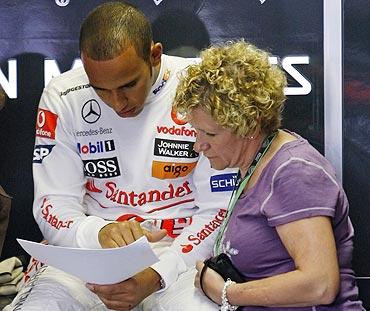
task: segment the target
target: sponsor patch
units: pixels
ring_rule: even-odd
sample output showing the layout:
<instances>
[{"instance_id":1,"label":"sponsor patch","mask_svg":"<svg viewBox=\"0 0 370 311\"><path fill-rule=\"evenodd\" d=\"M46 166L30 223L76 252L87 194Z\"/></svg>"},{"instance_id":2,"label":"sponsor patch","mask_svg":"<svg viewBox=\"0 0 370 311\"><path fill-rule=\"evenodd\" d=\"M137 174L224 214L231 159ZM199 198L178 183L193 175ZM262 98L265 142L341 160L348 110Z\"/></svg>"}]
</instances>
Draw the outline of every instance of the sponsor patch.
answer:
<instances>
[{"instance_id":1,"label":"sponsor patch","mask_svg":"<svg viewBox=\"0 0 370 311\"><path fill-rule=\"evenodd\" d=\"M42 163L43 159L49 155L55 145L35 145L33 155L33 163Z\"/></svg>"},{"instance_id":2,"label":"sponsor patch","mask_svg":"<svg viewBox=\"0 0 370 311\"><path fill-rule=\"evenodd\" d=\"M53 206L50 201L46 198L44 198L41 208L42 217L53 227L58 230L66 228L67 229L69 229L71 225L74 221L72 220L64 220L60 219L58 215L52 213Z\"/></svg>"},{"instance_id":3,"label":"sponsor patch","mask_svg":"<svg viewBox=\"0 0 370 311\"><path fill-rule=\"evenodd\" d=\"M154 155L158 156L176 158L196 158L200 155L193 150L194 142L185 141L171 140L156 138L154 146Z\"/></svg>"},{"instance_id":4,"label":"sponsor patch","mask_svg":"<svg viewBox=\"0 0 370 311\"><path fill-rule=\"evenodd\" d=\"M112 128L104 128L100 127L97 129L92 129L80 131L76 131L76 133L75 133L77 137L86 136L90 136L101 135L112 134Z\"/></svg>"},{"instance_id":5,"label":"sponsor patch","mask_svg":"<svg viewBox=\"0 0 370 311\"><path fill-rule=\"evenodd\" d=\"M220 209L218 213L211 222L205 224L203 228L198 232L194 234L189 235L187 239L191 243L187 244L182 244L182 253L187 253L191 252L194 248L196 246L197 246L203 242L203 240L207 239L212 233L220 227L222 223L226 216L227 212L225 209Z\"/></svg>"},{"instance_id":6,"label":"sponsor patch","mask_svg":"<svg viewBox=\"0 0 370 311\"><path fill-rule=\"evenodd\" d=\"M117 157L114 157L110 158L106 158L86 160L83 160L84 172L85 176L87 176L97 178L104 178L115 177L120 175L120 169L118 163Z\"/></svg>"},{"instance_id":7,"label":"sponsor patch","mask_svg":"<svg viewBox=\"0 0 370 311\"><path fill-rule=\"evenodd\" d=\"M57 118L58 118L57 114L51 112L45 109L39 108L38 111L37 115L36 130L36 136L41 137L49 138L51 139L55 139L55 131L57 123Z\"/></svg>"},{"instance_id":8,"label":"sponsor patch","mask_svg":"<svg viewBox=\"0 0 370 311\"><path fill-rule=\"evenodd\" d=\"M83 119L86 123L92 124L96 122L100 119L102 111L101 112L101 108L99 104L95 99L91 99L84 104L81 111L81 115Z\"/></svg>"},{"instance_id":9,"label":"sponsor patch","mask_svg":"<svg viewBox=\"0 0 370 311\"><path fill-rule=\"evenodd\" d=\"M235 187L237 179L237 174L235 173L231 173L229 174L223 174L211 176L210 181L211 190L212 192L233 191Z\"/></svg>"},{"instance_id":10,"label":"sponsor patch","mask_svg":"<svg viewBox=\"0 0 370 311\"><path fill-rule=\"evenodd\" d=\"M91 154L108 152L116 150L115 149L114 140L104 140L106 141L91 142L87 142L89 143L83 145L80 143L77 144L77 148L79 153L86 154Z\"/></svg>"},{"instance_id":11,"label":"sponsor patch","mask_svg":"<svg viewBox=\"0 0 370 311\"><path fill-rule=\"evenodd\" d=\"M156 89L153 90L153 94L155 94L156 95L164 86L168 80L170 76L171 71L167 69L164 74L162 78L161 82Z\"/></svg>"},{"instance_id":12,"label":"sponsor patch","mask_svg":"<svg viewBox=\"0 0 370 311\"><path fill-rule=\"evenodd\" d=\"M137 193L129 189L122 189L117 187L116 183L110 181L105 183L106 190L105 197L111 201L117 204L117 207L121 205L126 206L139 207L152 202L158 202L155 208L145 212L148 214L161 210L167 209L173 207L177 205L186 203L194 201L194 198L187 197L193 192L189 186L189 182L185 181L182 185L176 186L170 183L166 189L152 189L147 192L143 192ZM177 198L176 202L170 203L164 206L159 203L161 203L175 198Z\"/></svg>"},{"instance_id":13,"label":"sponsor patch","mask_svg":"<svg viewBox=\"0 0 370 311\"><path fill-rule=\"evenodd\" d=\"M170 127L164 126L157 126L157 133L162 134L166 134L180 136L196 137L196 132L194 129L190 129L184 126L178 127L174 126Z\"/></svg>"},{"instance_id":14,"label":"sponsor patch","mask_svg":"<svg viewBox=\"0 0 370 311\"><path fill-rule=\"evenodd\" d=\"M185 115L183 115L177 112L174 107L172 107L171 112L171 117L174 122L179 125L185 125L187 123Z\"/></svg>"},{"instance_id":15,"label":"sponsor patch","mask_svg":"<svg viewBox=\"0 0 370 311\"><path fill-rule=\"evenodd\" d=\"M187 176L194 168L196 166L197 162L188 163L184 163L168 162L153 161L152 164L152 176L156 178L163 179L173 179L175 178Z\"/></svg>"}]
</instances>

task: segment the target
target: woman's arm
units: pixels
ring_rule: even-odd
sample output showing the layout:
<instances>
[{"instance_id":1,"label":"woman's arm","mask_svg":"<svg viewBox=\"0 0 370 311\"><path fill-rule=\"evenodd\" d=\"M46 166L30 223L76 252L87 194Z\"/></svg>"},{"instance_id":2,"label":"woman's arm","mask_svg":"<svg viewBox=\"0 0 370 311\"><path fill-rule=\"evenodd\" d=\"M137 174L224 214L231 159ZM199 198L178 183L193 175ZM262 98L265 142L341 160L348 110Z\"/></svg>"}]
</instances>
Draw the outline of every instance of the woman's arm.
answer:
<instances>
[{"instance_id":1,"label":"woman's arm","mask_svg":"<svg viewBox=\"0 0 370 311\"><path fill-rule=\"evenodd\" d=\"M332 303L339 291L339 270L335 243L330 218L318 216L295 221L276 227L280 239L295 262L296 270L259 280L229 286L226 294L231 305L276 306L282 306L291 307L319 305ZM206 293L220 305L223 281L214 271L207 269L203 282Z\"/></svg>"}]
</instances>

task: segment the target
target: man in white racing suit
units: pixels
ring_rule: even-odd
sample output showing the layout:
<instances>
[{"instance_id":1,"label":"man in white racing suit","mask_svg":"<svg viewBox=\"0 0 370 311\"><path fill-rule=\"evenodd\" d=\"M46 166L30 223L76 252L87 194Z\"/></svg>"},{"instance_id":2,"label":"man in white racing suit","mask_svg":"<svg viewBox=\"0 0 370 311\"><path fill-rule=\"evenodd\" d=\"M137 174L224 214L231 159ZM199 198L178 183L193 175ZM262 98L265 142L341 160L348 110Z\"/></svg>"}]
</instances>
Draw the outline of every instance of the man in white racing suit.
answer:
<instances>
[{"instance_id":1,"label":"man in white racing suit","mask_svg":"<svg viewBox=\"0 0 370 311\"><path fill-rule=\"evenodd\" d=\"M143 233L137 223L151 224L153 228L166 230L168 236L153 246L161 261L119 284L103 286L86 284L74 277L51 267L44 266L28 279L14 301L4 310L134 310L199 310L196 291L188 306L179 306L175 300L182 285L175 285L182 277L193 278L194 274L185 272L198 261L211 255L215 234L226 214L226 209L237 175L232 171L214 171L206 158L193 151L196 135L195 130L171 109L180 72L193 60L163 55L161 43L153 43L149 22L136 8L121 2L102 4L91 12L82 24L80 36L80 52L84 67L71 70L53 79L44 90L40 102L37 117L33 167L35 194L33 210L36 220L48 244L85 248L118 247L130 243ZM160 238L162 230L149 236L153 241Z\"/></svg>"}]
</instances>

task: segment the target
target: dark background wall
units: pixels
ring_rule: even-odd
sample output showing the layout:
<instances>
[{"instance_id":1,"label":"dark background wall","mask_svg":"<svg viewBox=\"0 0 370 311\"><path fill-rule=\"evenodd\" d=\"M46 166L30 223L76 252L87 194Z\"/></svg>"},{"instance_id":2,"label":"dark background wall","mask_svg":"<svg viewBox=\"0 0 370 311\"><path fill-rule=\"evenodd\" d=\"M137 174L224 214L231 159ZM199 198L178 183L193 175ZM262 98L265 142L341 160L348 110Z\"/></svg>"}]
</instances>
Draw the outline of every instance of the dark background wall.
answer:
<instances>
[{"instance_id":1,"label":"dark background wall","mask_svg":"<svg viewBox=\"0 0 370 311\"><path fill-rule=\"evenodd\" d=\"M284 126L297 132L308 139L320 152L324 153L323 50L323 0L317 0L226 0L131 0L130 2L142 9L152 22L155 41L163 42L166 53L184 56L196 56L199 50L213 43L242 37L271 52L279 64L283 61L294 61L295 57L306 57L308 61L295 60L294 69L286 67L289 80L288 95L295 91L299 95L289 95L284 114ZM85 15L97 5L108 1L90 0L52 0L46 1L2 0L0 4L0 81L10 97L5 108L0 113L0 183L13 198L13 207L2 258L17 255L27 256L15 241L17 237L38 241L42 238L32 215L33 188L31 167L33 150L35 115L39 98L44 85L48 80L51 65L45 67L45 60L51 61L62 72L71 68L78 55L78 35L80 23ZM369 24L370 3L366 0L345 2L344 27L344 75L345 102L344 111L344 182L351 204L351 214L356 230L355 270L358 275L365 277L370 275L370 267L368 242L370 237L367 226L370 205L368 196L369 180L366 173L370 167L369 130L370 108L369 101L369 49L366 30L370 29ZM17 87L9 87L7 80L14 76L7 64L10 59L16 60ZM360 279L362 294L370 287L367 279ZM298 80L293 74L298 74Z\"/></svg>"},{"instance_id":2,"label":"dark background wall","mask_svg":"<svg viewBox=\"0 0 370 311\"><path fill-rule=\"evenodd\" d=\"M356 231L353 264L356 270L361 295L366 303L366 307L370 309L370 228L369 224L370 216L370 110L370 42L369 38L370 22L370 2L366 0L358 1L344 1L344 14L343 53L344 65L343 69L344 75L343 140L343 183L351 206L350 215Z\"/></svg>"}]
</instances>

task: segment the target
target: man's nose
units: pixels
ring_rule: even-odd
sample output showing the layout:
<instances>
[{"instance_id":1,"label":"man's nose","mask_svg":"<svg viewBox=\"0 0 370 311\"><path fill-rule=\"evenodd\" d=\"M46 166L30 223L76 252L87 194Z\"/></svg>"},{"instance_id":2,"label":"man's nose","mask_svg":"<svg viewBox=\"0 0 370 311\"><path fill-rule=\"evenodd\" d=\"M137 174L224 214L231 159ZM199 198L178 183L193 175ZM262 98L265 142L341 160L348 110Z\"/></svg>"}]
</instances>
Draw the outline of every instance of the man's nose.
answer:
<instances>
[{"instance_id":1,"label":"man's nose","mask_svg":"<svg viewBox=\"0 0 370 311\"><path fill-rule=\"evenodd\" d=\"M118 92L114 91L113 91L111 95L111 103L112 107L116 112L120 112L121 111L127 106L127 101L128 103L126 96Z\"/></svg>"}]
</instances>

